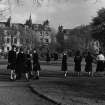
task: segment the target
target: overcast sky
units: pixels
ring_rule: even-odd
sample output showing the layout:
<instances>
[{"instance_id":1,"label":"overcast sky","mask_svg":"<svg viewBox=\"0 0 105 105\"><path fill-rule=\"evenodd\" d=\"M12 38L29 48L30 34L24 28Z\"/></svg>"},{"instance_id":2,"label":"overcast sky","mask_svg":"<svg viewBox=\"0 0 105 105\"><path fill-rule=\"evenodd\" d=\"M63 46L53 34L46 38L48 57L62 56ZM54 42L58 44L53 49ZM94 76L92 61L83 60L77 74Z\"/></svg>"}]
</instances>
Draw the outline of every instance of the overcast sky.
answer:
<instances>
[{"instance_id":1,"label":"overcast sky","mask_svg":"<svg viewBox=\"0 0 105 105\"><path fill-rule=\"evenodd\" d=\"M82 24L89 24L89 22L91 22L92 17L96 16L96 12L97 12L99 8L105 7L105 0L99 0L99 2L95 3L95 0L45 0L42 5L43 6L37 7L35 4L34 6L32 0L21 0L22 2L20 3L25 5L21 6L18 6L15 1L16 0L10 0L11 4L11 8L12 22L15 22L24 23L26 19L28 19L30 15L30 11L32 16L33 22L34 23L41 23L45 20L48 19L50 21L51 25L55 27L55 28L59 26L59 25L63 25L65 29L66 28L72 28L76 26L78 26ZM9 0L0 0L0 10L1 10L8 7L7 2Z\"/></svg>"}]
</instances>

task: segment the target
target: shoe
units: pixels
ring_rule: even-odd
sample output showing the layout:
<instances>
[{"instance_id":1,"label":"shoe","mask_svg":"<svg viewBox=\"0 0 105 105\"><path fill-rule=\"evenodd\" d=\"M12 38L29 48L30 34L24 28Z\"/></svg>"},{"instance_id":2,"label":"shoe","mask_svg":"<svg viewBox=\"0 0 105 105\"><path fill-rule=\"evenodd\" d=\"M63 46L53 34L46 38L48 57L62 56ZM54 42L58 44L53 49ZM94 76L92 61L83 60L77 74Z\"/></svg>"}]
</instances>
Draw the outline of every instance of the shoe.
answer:
<instances>
[{"instance_id":1,"label":"shoe","mask_svg":"<svg viewBox=\"0 0 105 105\"><path fill-rule=\"evenodd\" d=\"M39 79L38 75L35 79Z\"/></svg>"},{"instance_id":2,"label":"shoe","mask_svg":"<svg viewBox=\"0 0 105 105\"><path fill-rule=\"evenodd\" d=\"M29 81L29 79L26 79L26 81Z\"/></svg>"},{"instance_id":3,"label":"shoe","mask_svg":"<svg viewBox=\"0 0 105 105\"><path fill-rule=\"evenodd\" d=\"M14 81L15 80L10 78L10 81Z\"/></svg>"}]
</instances>

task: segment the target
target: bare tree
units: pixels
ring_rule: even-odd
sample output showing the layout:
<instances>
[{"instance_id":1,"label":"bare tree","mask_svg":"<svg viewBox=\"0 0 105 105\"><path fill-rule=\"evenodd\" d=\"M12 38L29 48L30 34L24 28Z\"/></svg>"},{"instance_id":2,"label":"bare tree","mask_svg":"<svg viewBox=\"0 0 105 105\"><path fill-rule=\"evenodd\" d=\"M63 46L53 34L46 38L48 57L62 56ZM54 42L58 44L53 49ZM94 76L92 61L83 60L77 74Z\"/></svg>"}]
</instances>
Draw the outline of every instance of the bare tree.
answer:
<instances>
[{"instance_id":1,"label":"bare tree","mask_svg":"<svg viewBox=\"0 0 105 105\"><path fill-rule=\"evenodd\" d=\"M45 0L33 0L33 4L37 4L37 6L41 6ZM19 6L20 5L26 0L16 0L16 2ZM64 1L62 2L67 1L71 1L69 0L55 0L55 2L59 2ZM92 3L96 3L102 0L93 0L94 2ZM93 1L91 0L84 0L85 2L89 1ZM51 1L53 0L48 0L48 2Z\"/></svg>"}]
</instances>

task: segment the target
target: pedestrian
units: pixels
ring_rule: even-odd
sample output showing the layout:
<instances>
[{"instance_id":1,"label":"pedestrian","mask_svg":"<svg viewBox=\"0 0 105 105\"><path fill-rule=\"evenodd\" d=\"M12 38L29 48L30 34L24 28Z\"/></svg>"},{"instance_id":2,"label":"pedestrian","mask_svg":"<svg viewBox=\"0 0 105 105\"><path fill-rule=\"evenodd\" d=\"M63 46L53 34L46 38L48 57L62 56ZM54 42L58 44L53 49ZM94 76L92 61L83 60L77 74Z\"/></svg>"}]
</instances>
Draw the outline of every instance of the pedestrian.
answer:
<instances>
[{"instance_id":1,"label":"pedestrian","mask_svg":"<svg viewBox=\"0 0 105 105\"><path fill-rule=\"evenodd\" d=\"M27 49L25 56L25 67L24 71L26 79L27 80L29 80L31 77L32 66L31 59L30 51L28 50Z\"/></svg>"},{"instance_id":2,"label":"pedestrian","mask_svg":"<svg viewBox=\"0 0 105 105\"><path fill-rule=\"evenodd\" d=\"M25 55L22 48L20 48L18 55L17 53L16 65L16 69L17 79L21 79L22 73L24 73L25 67Z\"/></svg>"},{"instance_id":3,"label":"pedestrian","mask_svg":"<svg viewBox=\"0 0 105 105\"><path fill-rule=\"evenodd\" d=\"M99 55L98 53L96 60L97 60L97 65L96 72L100 72L104 71L104 66L105 58L102 52L103 51L99 51Z\"/></svg>"},{"instance_id":4,"label":"pedestrian","mask_svg":"<svg viewBox=\"0 0 105 105\"><path fill-rule=\"evenodd\" d=\"M64 76L66 77L68 72L67 71L67 54L65 53L63 53L62 61L61 70L64 71Z\"/></svg>"},{"instance_id":5,"label":"pedestrian","mask_svg":"<svg viewBox=\"0 0 105 105\"><path fill-rule=\"evenodd\" d=\"M49 63L50 63L50 56L49 49L46 54L46 62Z\"/></svg>"},{"instance_id":6,"label":"pedestrian","mask_svg":"<svg viewBox=\"0 0 105 105\"><path fill-rule=\"evenodd\" d=\"M58 53L56 52L54 52L53 56L54 54L54 61L56 62L58 59Z\"/></svg>"},{"instance_id":7,"label":"pedestrian","mask_svg":"<svg viewBox=\"0 0 105 105\"><path fill-rule=\"evenodd\" d=\"M74 67L75 73L76 71L78 76L79 76L81 71L81 67L82 57L80 54L80 51L77 51L75 56L74 59L75 66Z\"/></svg>"},{"instance_id":8,"label":"pedestrian","mask_svg":"<svg viewBox=\"0 0 105 105\"><path fill-rule=\"evenodd\" d=\"M16 78L15 72L16 66L16 55L15 46L13 44L12 48L8 53L8 62L7 69L10 69L11 70L10 74L10 78L11 80L15 80Z\"/></svg>"},{"instance_id":9,"label":"pedestrian","mask_svg":"<svg viewBox=\"0 0 105 105\"><path fill-rule=\"evenodd\" d=\"M90 76L94 75L92 73L92 67L93 57L92 57L90 52L88 52L85 58L86 65L85 66L85 71L89 73L87 74Z\"/></svg>"},{"instance_id":10,"label":"pedestrian","mask_svg":"<svg viewBox=\"0 0 105 105\"><path fill-rule=\"evenodd\" d=\"M34 48L33 55L33 70L35 73L35 78L38 79L39 79L39 74L40 68L39 57L37 52Z\"/></svg>"}]
</instances>

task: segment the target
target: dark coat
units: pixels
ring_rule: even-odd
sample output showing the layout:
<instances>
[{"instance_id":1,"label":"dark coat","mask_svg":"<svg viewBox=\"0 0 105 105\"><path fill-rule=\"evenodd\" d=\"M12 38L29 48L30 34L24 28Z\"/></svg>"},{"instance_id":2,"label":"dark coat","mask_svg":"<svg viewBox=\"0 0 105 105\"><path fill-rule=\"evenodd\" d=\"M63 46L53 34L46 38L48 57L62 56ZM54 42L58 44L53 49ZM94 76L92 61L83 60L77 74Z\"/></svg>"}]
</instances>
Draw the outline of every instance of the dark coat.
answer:
<instances>
[{"instance_id":1,"label":"dark coat","mask_svg":"<svg viewBox=\"0 0 105 105\"><path fill-rule=\"evenodd\" d=\"M16 52L12 50L8 52L8 63L9 63L7 67L7 69L15 69L16 67Z\"/></svg>"},{"instance_id":2,"label":"dark coat","mask_svg":"<svg viewBox=\"0 0 105 105\"><path fill-rule=\"evenodd\" d=\"M97 61L96 73L97 72L103 72L104 71L104 67L105 67L104 61Z\"/></svg>"},{"instance_id":3,"label":"dark coat","mask_svg":"<svg viewBox=\"0 0 105 105\"><path fill-rule=\"evenodd\" d=\"M63 55L62 62L61 70L63 71L67 71L67 55Z\"/></svg>"},{"instance_id":4,"label":"dark coat","mask_svg":"<svg viewBox=\"0 0 105 105\"><path fill-rule=\"evenodd\" d=\"M41 69L40 68L39 57L37 53L33 53L33 71L37 71Z\"/></svg>"},{"instance_id":5,"label":"dark coat","mask_svg":"<svg viewBox=\"0 0 105 105\"><path fill-rule=\"evenodd\" d=\"M81 65L82 57L79 55L74 57L75 66L74 70L77 72L80 72L81 70Z\"/></svg>"},{"instance_id":6,"label":"dark coat","mask_svg":"<svg viewBox=\"0 0 105 105\"><path fill-rule=\"evenodd\" d=\"M54 53L54 61L58 60L58 54L56 53Z\"/></svg>"},{"instance_id":7,"label":"dark coat","mask_svg":"<svg viewBox=\"0 0 105 105\"><path fill-rule=\"evenodd\" d=\"M25 72L30 72L32 69L31 57L30 54L25 54Z\"/></svg>"},{"instance_id":8,"label":"dark coat","mask_svg":"<svg viewBox=\"0 0 105 105\"><path fill-rule=\"evenodd\" d=\"M91 55L87 55L89 56L86 56L85 61L86 62L85 69L86 72L91 72L92 71L92 67L93 57Z\"/></svg>"},{"instance_id":9,"label":"dark coat","mask_svg":"<svg viewBox=\"0 0 105 105\"><path fill-rule=\"evenodd\" d=\"M20 52L19 52L17 56L16 65L16 72L18 73L22 72L21 73L25 71L25 54Z\"/></svg>"},{"instance_id":10,"label":"dark coat","mask_svg":"<svg viewBox=\"0 0 105 105\"><path fill-rule=\"evenodd\" d=\"M49 62L50 62L50 56L49 51L46 55L46 61Z\"/></svg>"}]
</instances>

